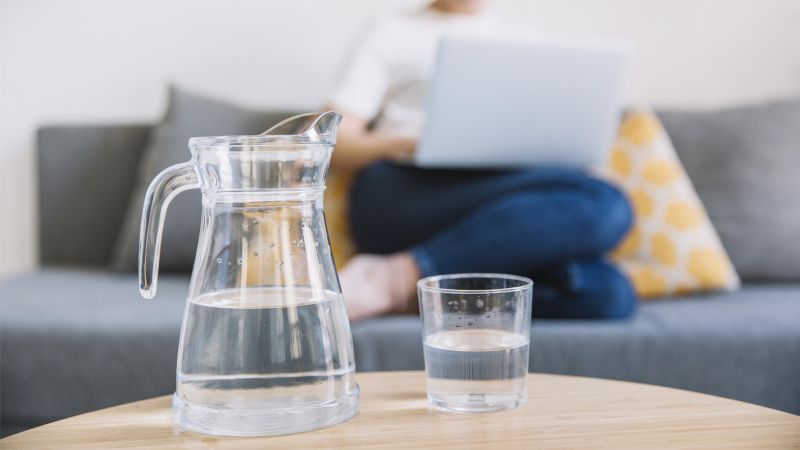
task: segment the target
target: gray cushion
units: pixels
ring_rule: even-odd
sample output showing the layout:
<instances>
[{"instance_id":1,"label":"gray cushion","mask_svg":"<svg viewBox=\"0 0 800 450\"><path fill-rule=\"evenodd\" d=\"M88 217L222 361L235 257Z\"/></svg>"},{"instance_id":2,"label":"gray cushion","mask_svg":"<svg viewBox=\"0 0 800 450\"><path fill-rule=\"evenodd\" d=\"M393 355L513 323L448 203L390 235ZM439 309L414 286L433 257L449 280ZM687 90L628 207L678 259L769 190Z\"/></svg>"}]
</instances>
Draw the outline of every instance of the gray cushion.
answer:
<instances>
[{"instance_id":1,"label":"gray cushion","mask_svg":"<svg viewBox=\"0 0 800 450\"><path fill-rule=\"evenodd\" d=\"M659 115L709 214L739 274L744 281L785 280L800 280L800 246L797 239L800 234L800 203L797 196L800 191L800 100L789 101L709 112L676 112L661 111Z\"/></svg>"},{"instance_id":2,"label":"gray cushion","mask_svg":"<svg viewBox=\"0 0 800 450\"><path fill-rule=\"evenodd\" d=\"M135 180L135 170L150 132L150 127L145 125L103 126L46 126L39 129L37 137L38 156L40 261L45 264L107 265L110 261L113 247L124 218L128 199Z\"/></svg>"},{"instance_id":3,"label":"gray cushion","mask_svg":"<svg viewBox=\"0 0 800 450\"><path fill-rule=\"evenodd\" d=\"M144 197L148 186L157 174L171 165L189 161L190 155L187 144L191 136L258 134L292 114L281 112L257 112L242 108L220 101L188 93L171 86L169 93L169 103L165 117L153 132L138 169L136 183L129 199L125 219L117 240L112 264L114 268L122 270L134 270L138 263L139 228ZM194 261L200 225L201 210L199 189L178 195L171 203L166 217L160 263L161 271L189 271Z\"/></svg>"},{"instance_id":4,"label":"gray cushion","mask_svg":"<svg viewBox=\"0 0 800 450\"><path fill-rule=\"evenodd\" d=\"M0 283L0 387L2 428L29 426L120 403L173 392L179 331L189 279L183 276L161 276L156 300L140 299L134 274L47 269ZM634 320L618 322L580 321L534 321L531 367L535 371L613 378L672 386L731 397L800 414L800 326L800 285L747 286L735 294L645 303ZM355 323L353 330L357 369L361 371L423 369L419 319L412 316L396 316Z\"/></svg>"}]
</instances>

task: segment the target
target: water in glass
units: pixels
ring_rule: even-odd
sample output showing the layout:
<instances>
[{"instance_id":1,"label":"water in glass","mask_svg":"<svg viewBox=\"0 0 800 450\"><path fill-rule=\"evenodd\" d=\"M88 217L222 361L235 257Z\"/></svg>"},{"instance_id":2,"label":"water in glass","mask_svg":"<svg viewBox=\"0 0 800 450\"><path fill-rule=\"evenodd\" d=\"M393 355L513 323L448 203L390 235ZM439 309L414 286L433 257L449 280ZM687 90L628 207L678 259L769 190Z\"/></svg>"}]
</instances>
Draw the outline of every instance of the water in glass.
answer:
<instances>
[{"instance_id":1,"label":"water in glass","mask_svg":"<svg viewBox=\"0 0 800 450\"><path fill-rule=\"evenodd\" d=\"M529 342L527 336L500 330L477 329L458 331L440 331L426 337L424 343L424 354L428 379L428 393L435 405L450 405L450 408L468 411L476 411L497 409L499 405L515 405L525 398L526 390L526 379L528 366Z\"/></svg>"}]
</instances>

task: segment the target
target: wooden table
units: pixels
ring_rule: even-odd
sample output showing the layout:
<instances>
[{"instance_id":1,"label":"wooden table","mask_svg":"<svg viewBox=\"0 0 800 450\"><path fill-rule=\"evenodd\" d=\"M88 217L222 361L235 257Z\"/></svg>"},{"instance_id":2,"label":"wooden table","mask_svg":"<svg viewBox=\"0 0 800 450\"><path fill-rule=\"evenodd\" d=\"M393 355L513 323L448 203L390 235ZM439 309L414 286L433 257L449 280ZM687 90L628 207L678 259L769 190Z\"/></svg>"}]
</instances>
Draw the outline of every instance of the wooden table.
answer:
<instances>
[{"instance_id":1,"label":"wooden table","mask_svg":"<svg viewBox=\"0 0 800 450\"><path fill-rule=\"evenodd\" d=\"M685 391L648 385L588 378L535 374L529 375L529 402L517 410L483 414L457 414L436 412L428 409L425 396L425 381L423 372L384 372L358 374L362 395L360 413L348 422L326 429L286 436L255 438L221 438L180 431L171 421L171 399L166 396L118 406L70 418L17 434L0 441L2 448L66 448L79 449L108 448L267 448L271 449L346 448L384 449L388 448L459 449L486 448L502 449L515 448L800 448L800 417L751 404Z\"/></svg>"}]
</instances>

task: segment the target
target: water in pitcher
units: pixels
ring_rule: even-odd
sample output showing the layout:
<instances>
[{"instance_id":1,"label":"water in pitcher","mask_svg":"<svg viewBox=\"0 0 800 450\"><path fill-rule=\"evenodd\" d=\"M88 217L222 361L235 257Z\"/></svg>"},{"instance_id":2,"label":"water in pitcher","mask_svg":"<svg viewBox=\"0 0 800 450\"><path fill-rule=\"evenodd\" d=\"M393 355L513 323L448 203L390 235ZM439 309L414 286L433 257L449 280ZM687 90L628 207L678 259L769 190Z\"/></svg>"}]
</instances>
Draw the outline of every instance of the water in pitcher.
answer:
<instances>
[{"instance_id":1,"label":"water in pitcher","mask_svg":"<svg viewBox=\"0 0 800 450\"><path fill-rule=\"evenodd\" d=\"M426 370L428 379L428 394L433 405L447 405L447 409L474 412L498 410L516 407L526 398L526 378L528 369L529 341L527 336L506 331L489 329L456 330L448 330L436 332L426 337L424 343L424 353Z\"/></svg>"},{"instance_id":2,"label":"water in pitcher","mask_svg":"<svg viewBox=\"0 0 800 450\"><path fill-rule=\"evenodd\" d=\"M296 413L306 417L318 416L319 423L336 414L332 409L348 407L339 403L355 390L353 355L348 354L350 335L342 297L337 292L296 287L222 291L202 295L187 302L184 331L177 375L176 402L192 412L191 420L197 429L204 420L219 434L224 421L231 420L237 434L246 434L247 422L262 434L267 426L276 434L292 424L284 423ZM230 417L230 411L238 411L237 417Z\"/></svg>"}]
</instances>

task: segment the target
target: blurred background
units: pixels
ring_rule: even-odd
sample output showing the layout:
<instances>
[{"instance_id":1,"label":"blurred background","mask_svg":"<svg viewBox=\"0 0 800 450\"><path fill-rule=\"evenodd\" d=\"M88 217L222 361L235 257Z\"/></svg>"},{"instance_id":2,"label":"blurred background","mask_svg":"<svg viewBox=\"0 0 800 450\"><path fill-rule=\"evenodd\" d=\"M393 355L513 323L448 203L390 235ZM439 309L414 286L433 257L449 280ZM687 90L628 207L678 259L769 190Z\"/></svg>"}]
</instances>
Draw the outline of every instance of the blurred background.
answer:
<instances>
[{"instance_id":1,"label":"blurred background","mask_svg":"<svg viewBox=\"0 0 800 450\"><path fill-rule=\"evenodd\" d=\"M212 105L222 117L230 110L195 94L271 114L318 110L329 98L354 46L377 17L421 9L427 2L420 0L171 0L0 0L0 297L0 370L0 433L5 435L61 418L107 406L173 392L178 336L188 283L187 275L164 274L156 301L140 300L134 272L109 271L108 259L132 189L140 156L166 112L171 85L186 90L172 95L186 104ZM683 287L649 294L659 300L643 303L630 321L537 321L532 330L531 370L629 380L697 390L800 414L800 249L794 237L800 229L795 171L800 169L800 0L489 0L489 11L504 21L536 34L567 38L623 38L634 42L635 54L626 89L626 105L655 109L688 173L738 271L716 286L702 286L688 298ZM418 317L407 315L356 322L352 328L358 370L402 370L423 368ZM41 218L42 204L52 208L52 219ZM622 128L620 141L641 135ZM649 133L652 117L635 125ZM112 167L108 161L126 162L130 167ZM190 263L194 252L194 241L188 243Z\"/></svg>"},{"instance_id":2,"label":"blurred background","mask_svg":"<svg viewBox=\"0 0 800 450\"><path fill-rule=\"evenodd\" d=\"M166 105L168 83L250 107L265 109L315 110L325 101L352 46L372 17L420 8L425 2L417 0L350 0L191 1L123 0L111 2L99 0L1 0L0 21L0 149L2 190L0 277L22 272L36 266L37 227L34 149L35 127L45 124L106 123L152 123L159 119ZM793 0L493 0L489 8L505 20L539 32L560 36L594 36L631 38L638 48L628 90L629 99L662 107L711 108L800 95L800 3Z\"/></svg>"}]
</instances>

